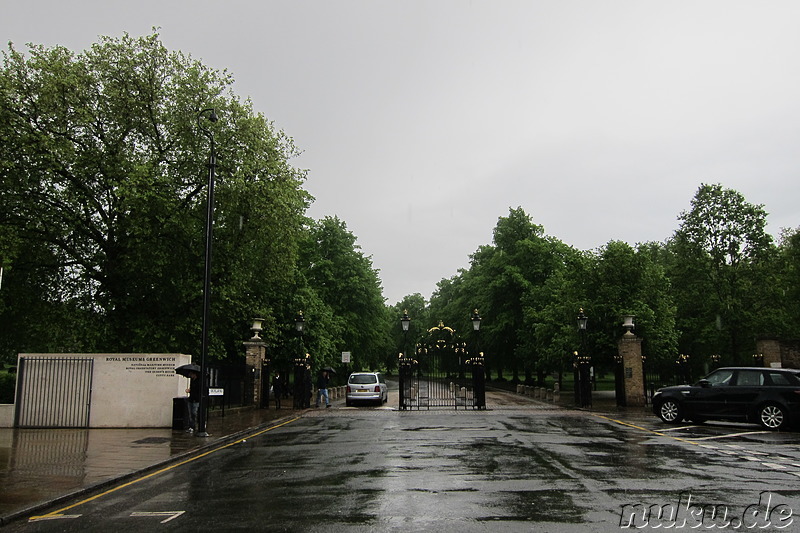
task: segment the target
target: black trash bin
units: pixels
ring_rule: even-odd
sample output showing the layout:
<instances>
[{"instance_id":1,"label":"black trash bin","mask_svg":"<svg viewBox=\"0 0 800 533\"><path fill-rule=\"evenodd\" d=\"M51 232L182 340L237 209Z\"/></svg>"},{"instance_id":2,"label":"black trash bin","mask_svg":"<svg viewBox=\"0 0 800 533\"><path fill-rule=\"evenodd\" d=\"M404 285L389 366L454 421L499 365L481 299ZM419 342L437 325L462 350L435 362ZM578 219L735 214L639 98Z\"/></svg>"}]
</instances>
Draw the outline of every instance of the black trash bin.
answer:
<instances>
[{"instance_id":1,"label":"black trash bin","mask_svg":"<svg viewBox=\"0 0 800 533\"><path fill-rule=\"evenodd\" d=\"M183 430L187 428L189 420L188 401L188 397L175 397L173 401L172 430Z\"/></svg>"}]
</instances>

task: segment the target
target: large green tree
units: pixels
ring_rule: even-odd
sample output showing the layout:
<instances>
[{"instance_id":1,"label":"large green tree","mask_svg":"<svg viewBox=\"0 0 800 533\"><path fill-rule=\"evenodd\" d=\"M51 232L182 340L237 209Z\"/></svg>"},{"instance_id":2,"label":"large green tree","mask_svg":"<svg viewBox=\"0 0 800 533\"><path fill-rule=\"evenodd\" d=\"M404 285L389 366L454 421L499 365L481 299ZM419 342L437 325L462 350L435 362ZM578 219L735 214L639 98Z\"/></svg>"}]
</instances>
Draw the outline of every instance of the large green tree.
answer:
<instances>
[{"instance_id":1,"label":"large green tree","mask_svg":"<svg viewBox=\"0 0 800 533\"><path fill-rule=\"evenodd\" d=\"M180 53L166 50L156 33L142 37L104 38L82 53L30 44L25 54L9 44L0 73L0 222L0 262L14 264L3 283L3 324L9 316L29 324L22 336L6 327L2 334L16 350L43 349L54 333L52 324L67 320L74 334L60 336L63 350L198 351L200 322L208 140L198 130L198 112L215 107L221 121L207 124L215 136L218 156L213 287L212 356L235 355L247 322L254 314L264 314L272 338L282 317L280 294L295 276L298 243L310 197L301 187L305 175L288 163L296 153L291 140L231 92L232 78ZM48 312L44 318L32 315L40 310Z\"/></svg>"},{"instance_id":2,"label":"large green tree","mask_svg":"<svg viewBox=\"0 0 800 533\"><path fill-rule=\"evenodd\" d=\"M677 348L676 309L671 292L671 286L663 265L658 261L661 245L654 243L644 244L634 247L621 241L610 241L595 254L586 289L586 312L591 318L591 327L587 327L588 335L592 341L592 356L597 364L610 366L618 352L617 343L623 331L621 327L623 316L627 314L635 315L636 333L644 339L643 354L651 362L674 361Z\"/></svg>"},{"instance_id":3,"label":"large green tree","mask_svg":"<svg viewBox=\"0 0 800 533\"><path fill-rule=\"evenodd\" d=\"M756 337L765 333L762 328L764 313L775 307L774 291L777 285L768 281L774 269L776 250L771 236L766 230L767 213L762 206L748 203L742 194L717 184L702 184L691 202L691 208L680 215L680 225L669 246L673 253L669 273L673 283L678 307L678 327L683 333L680 343L681 351L701 357L720 352L729 362L739 363L746 362L753 349Z\"/></svg>"},{"instance_id":4,"label":"large green tree","mask_svg":"<svg viewBox=\"0 0 800 533\"><path fill-rule=\"evenodd\" d=\"M384 365L393 347L390 336L389 313L385 305L378 273L373 267L370 257L364 255L356 242L356 238L338 217L327 217L310 225L302 244L300 269L310 290L314 292L325 307L330 327L319 331L320 337L316 338L316 353L312 353L317 363L335 364L342 351L349 351L352 355L352 362L356 368L374 369ZM324 331L328 339L320 338Z\"/></svg>"}]
</instances>

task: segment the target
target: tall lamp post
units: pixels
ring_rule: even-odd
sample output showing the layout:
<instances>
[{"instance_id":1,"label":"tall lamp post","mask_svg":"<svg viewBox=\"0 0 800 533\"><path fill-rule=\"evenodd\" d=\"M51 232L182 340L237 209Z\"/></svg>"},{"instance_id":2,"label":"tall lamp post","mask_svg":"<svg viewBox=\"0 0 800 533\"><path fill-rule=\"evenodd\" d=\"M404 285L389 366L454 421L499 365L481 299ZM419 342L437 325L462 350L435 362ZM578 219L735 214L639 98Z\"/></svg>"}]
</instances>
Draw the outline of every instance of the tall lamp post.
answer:
<instances>
[{"instance_id":1,"label":"tall lamp post","mask_svg":"<svg viewBox=\"0 0 800 533\"><path fill-rule=\"evenodd\" d=\"M411 319L405 309L403 314L400 319L401 327L404 335L403 344L403 352L401 353L398 361L399 367L398 371L399 375L399 405L400 409L404 410L409 406L410 398L411 364L412 358L409 357L407 351L407 337L410 326Z\"/></svg>"},{"instance_id":2,"label":"tall lamp post","mask_svg":"<svg viewBox=\"0 0 800 533\"><path fill-rule=\"evenodd\" d=\"M211 130L203 126L202 118L207 115L207 119L214 124L218 119L214 108L208 108L200 112L197 117L198 127L210 140L210 152L207 166L209 170L207 190L207 203L205 240L203 306L201 346L201 391L198 418L198 426L196 435L200 437L207 437L206 424L206 411L208 399L208 388L206 362L208 354L210 319L210 306L211 290L210 286L212 255L212 242L216 156L214 136Z\"/></svg>"},{"instance_id":3,"label":"tall lamp post","mask_svg":"<svg viewBox=\"0 0 800 533\"><path fill-rule=\"evenodd\" d=\"M294 375L294 380L293 407L296 409L302 408L304 404L304 386L305 368L307 364L303 339L303 335L305 326L305 319L301 310L295 318L295 329L298 334L300 339L301 351L299 356L295 358Z\"/></svg>"},{"instance_id":4,"label":"tall lamp post","mask_svg":"<svg viewBox=\"0 0 800 533\"><path fill-rule=\"evenodd\" d=\"M472 352L474 352L474 356L480 355L480 344L479 339L481 323L482 318L479 314L478 309L474 309L470 317L472 324L473 330L476 338Z\"/></svg>"},{"instance_id":5,"label":"tall lamp post","mask_svg":"<svg viewBox=\"0 0 800 533\"><path fill-rule=\"evenodd\" d=\"M580 308L577 319L577 323L581 338L581 353L577 355L576 360L579 382L579 403L581 407L591 406L591 385L589 377L589 368L591 364L591 358L586 352L586 334L588 318L584 313L583 308Z\"/></svg>"},{"instance_id":6,"label":"tall lamp post","mask_svg":"<svg viewBox=\"0 0 800 533\"><path fill-rule=\"evenodd\" d=\"M411 319L408 314L406 309L404 313L400 319L402 329L404 337L403 344L403 352L407 357L407 338L409 330Z\"/></svg>"},{"instance_id":7,"label":"tall lamp post","mask_svg":"<svg viewBox=\"0 0 800 533\"><path fill-rule=\"evenodd\" d=\"M473 407L479 409L486 409L485 390L485 359L480 351L479 335L482 317L479 314L478 309L475 308L470 318L476 337L475 347L474 351L478 353L471 358L472 367L473 389L474 400Z\"/></svg>"}]
</instances>

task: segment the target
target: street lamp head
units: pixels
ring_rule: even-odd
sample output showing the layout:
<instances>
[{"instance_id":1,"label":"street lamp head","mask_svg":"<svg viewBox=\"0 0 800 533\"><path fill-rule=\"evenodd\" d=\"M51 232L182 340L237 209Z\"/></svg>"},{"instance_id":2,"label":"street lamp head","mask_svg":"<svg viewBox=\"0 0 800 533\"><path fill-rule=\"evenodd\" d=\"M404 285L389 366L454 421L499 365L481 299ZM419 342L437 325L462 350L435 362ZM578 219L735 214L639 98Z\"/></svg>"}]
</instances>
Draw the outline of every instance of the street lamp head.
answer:
<instances>
[{"instance_id":1,"label":"street lamp head","mask_svg":"<svg viewBox=\"0 0 800 533\"><path fill-rule=\"evenodd\" d=\"M583 308L580 308L578 317L577 318L578 329L584 332L587 328L588 317L584 314L584 312Z\"/></svg>"},{"instance_id":2,"label":"street lamp head","mask_svg":"<svg viewBox=\"0 0 800 533\"><path fill-rule=\"evenodd\" d=\"M216 113L214 108L207 108L198 113L197 118L197 123L199 128L207 137L213 141L213 132L207 128L203 126L202 117L207 116L208 121L215 124L218 120L218 116Z\"/></svg>"},{"instance_id":3,"label":"street lamp head","mask_svg":"<svg viewBox=\"0 0 800 533\"><path fill-rule=\"evenodd\" d=\"M299 333L303 333L305 324L305 320L302 311L300 311L295 319L295 327L297 332Z\"/></svg>"},{"instance_id":4,"label":"street lamp head","mask_svg":"<svg viewBox=\"0 0 800 533\"><path fill-rule=\"evenodd\" d=\"M481 321L481 317L479 314L477 309L474 309L471 318L473 329L476 332L480 330Z\"/></svg>"},{"instance_id":5,"label":"street lamp head","mask_svg":"<svg viewBox=\"0 0 800 533\"><path fill-rule=\"evenodd\" d=\"M402 329L404 332L408 332L409 330L410 323L411 319L408 314L406 309L405 311L404 309L404 313L400 320L401 321Z\"/></svg>"},{"instance_id":6,"label":"street lamp head","mask_svg":"<svg viewBox=\"0 0 800 533\"><path fill-rule=\"evenodd\" d=\"M203 116L207 116L208 120L213 123L218 122L218 116L216 113L215 108L206 108L198 113L198 122Z\"/></svg>"}]
</instances>

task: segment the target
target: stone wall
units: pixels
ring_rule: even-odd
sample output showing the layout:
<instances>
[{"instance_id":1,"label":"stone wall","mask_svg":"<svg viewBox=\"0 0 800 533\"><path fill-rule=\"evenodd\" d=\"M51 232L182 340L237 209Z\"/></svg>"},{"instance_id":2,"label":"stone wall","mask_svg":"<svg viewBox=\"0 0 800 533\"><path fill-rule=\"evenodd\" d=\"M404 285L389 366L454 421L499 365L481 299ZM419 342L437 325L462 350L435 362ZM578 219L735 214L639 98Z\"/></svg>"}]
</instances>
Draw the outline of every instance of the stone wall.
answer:
<instances>
[{"instance_id":1,"label":"stone wall","mask_svg":"<svg viewBox=\"0 0 800 533\"><path fill-rule=\"evenodd\" d=\"M782 340L771 338L757 339L756 348L757 352L763 355L764 366L780 366L787 368L800 369L800 340Z\"/></svg>"}]
</instances>

